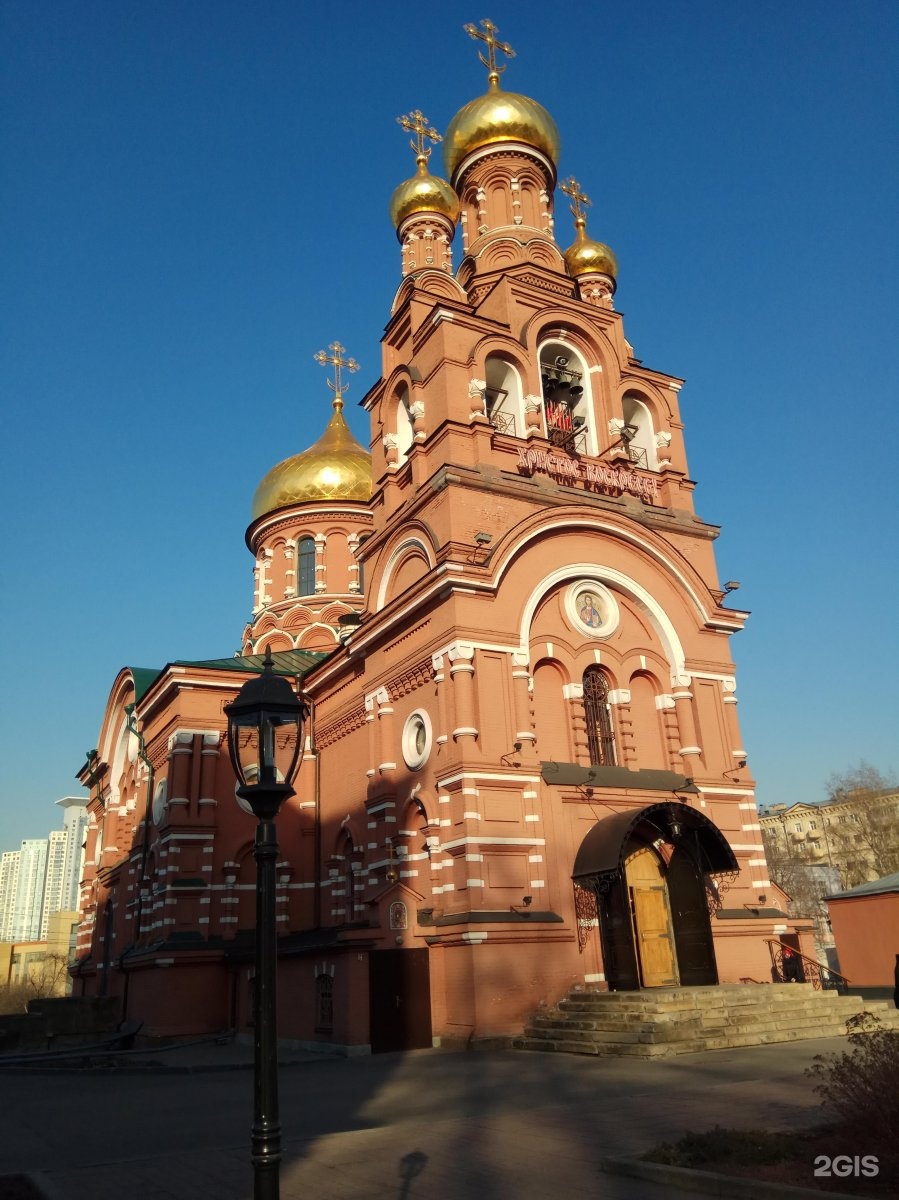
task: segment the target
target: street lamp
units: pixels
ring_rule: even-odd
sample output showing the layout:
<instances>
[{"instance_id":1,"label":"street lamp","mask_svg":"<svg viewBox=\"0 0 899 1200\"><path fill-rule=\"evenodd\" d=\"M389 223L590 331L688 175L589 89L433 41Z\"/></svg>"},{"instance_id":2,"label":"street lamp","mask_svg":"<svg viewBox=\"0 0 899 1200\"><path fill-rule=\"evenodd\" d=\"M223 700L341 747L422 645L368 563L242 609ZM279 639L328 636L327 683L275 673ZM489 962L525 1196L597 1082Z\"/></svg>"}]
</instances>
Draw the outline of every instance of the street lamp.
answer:
<instances>
[{"instance_id":1,"label":"street lamp","mask_svg":"<svg viewBox=\"0 0 899 1200\"><path fill-rule=\"evenodd\" d=\"M277 1070L277 1012L276 999L277 949L275 903L275 874L278 851L275 819L283 802L295 793L292 784L302 748L303 723L309 711L285 678L274 673L271 651L267 648L262 673L244 684L234 701L223 709L228 719L229 754L238 783L236 791L258 820L254 848L257 872L254 1010L254 1118L251 1137L255 1200L278 1200L281 1147Z\"/></svg>"}]
</instances>

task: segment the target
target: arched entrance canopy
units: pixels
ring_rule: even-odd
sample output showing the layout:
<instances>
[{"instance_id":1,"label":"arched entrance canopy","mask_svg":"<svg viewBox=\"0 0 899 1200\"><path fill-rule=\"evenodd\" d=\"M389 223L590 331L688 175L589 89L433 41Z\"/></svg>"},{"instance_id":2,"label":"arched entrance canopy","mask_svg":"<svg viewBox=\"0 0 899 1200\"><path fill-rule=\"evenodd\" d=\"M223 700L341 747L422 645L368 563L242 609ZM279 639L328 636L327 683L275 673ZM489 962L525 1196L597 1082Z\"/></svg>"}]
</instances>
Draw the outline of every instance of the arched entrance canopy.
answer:
<instances>
[{"instance_id":1,"label":"arched entrance canopy","mask_svg":"<svg viewBox=\"0 0 899 1200\"><path fill-rule=\"evenodd\" d=\"M650 844L658 840L686 848L703 873L734 872L739 868L732 849L720 830L702 813L682 803L662 802L641 808L613 814L597 822L585 837L577 853L572 874L573 881L585 887L603 878L622 872L625 848L633 837Z\"/></svg>"}]
</instances>

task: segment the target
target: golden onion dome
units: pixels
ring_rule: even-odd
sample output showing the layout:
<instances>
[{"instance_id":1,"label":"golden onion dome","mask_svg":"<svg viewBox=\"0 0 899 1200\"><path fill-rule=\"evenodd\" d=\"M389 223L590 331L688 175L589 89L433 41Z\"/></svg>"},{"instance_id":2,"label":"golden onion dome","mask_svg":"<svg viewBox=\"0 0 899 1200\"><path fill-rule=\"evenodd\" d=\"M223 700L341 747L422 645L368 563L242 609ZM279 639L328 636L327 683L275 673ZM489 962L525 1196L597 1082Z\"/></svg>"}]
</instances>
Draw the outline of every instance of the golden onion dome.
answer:
<instances>
[{"instance_id":1,"label":"golden onion dome","mask_svg":"<svg viewBox=\"0 0 899 1200\"><path fill-rule=\"evenodd\" d=\"M446 173L451 181L458 166L471 152L486 146L508 142L518 142L534 148L549 158L555 168L560 152L560 140L558 130L552 117L539 103L524 95L504 91L500 88L498 74L490 72L488 92L465 105L452 120L444 137L444 160Z\"/></svg>"},{"instance_id":2,"label":"golden onion dome","mask_svg":"<svg viewBox=\"0 0 899 1200\"><path fill-rule=\"evenodd\" d=\"M616 258L612 250L605 244L595 241L586 235L586 221L581 217L576 220L577 233L575 242L563 253L570 275L575 278L592 273L600 273L608 276L615 282L617 278L618 266Z\"/></svg>"},{"instance_id":3,"label":"golden onion dome","mask_svg":"<svg viewBox=\"0 0 899 1200\"><path fill-rule=\"evenodd\" d=\"M397 230L407 217L417 213L434 213L442 215L455 225L459 215L460 204L457 195L445 180L428 172L428 156L423 153L417 156L418 167L415 175L398 186L392 196L389 208L391 219Z\"/></svg>"},{"instance_id":4,"label":"golden onion dome","mask_svg":"<svg viewBox=\"0 0 899 1200\"><path fill-rule=\"evenodd\" d=\"M280 509L302 503L340 500L367 501L371 498L372 476L371 456L352 434L342 413L343 399L338 394L333 401L334 412L322 437L310 448L276 465L264 478L256 490L252 508L253 520Z\"/></svg>"}]
</instances>

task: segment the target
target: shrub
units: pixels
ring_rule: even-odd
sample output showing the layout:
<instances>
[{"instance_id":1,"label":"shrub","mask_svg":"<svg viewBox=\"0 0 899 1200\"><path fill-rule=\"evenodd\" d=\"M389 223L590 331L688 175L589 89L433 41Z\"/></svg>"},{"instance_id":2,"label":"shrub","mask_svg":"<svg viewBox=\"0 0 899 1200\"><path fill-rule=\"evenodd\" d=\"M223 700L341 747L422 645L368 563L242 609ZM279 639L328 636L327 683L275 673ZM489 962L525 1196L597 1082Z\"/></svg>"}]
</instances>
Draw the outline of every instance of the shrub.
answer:
<instances>
[{"instance_id":1,"label":"shrub","mask_svg":"<svg viewBox=\"0 0 899 1200\"><path fill-rule=\"evenodd\" d=\"M883 1028L877 1016L864 1012L846 1022L851 1049L837 1055L818 1055L806 1073L814 1082L815 1091L822 1097L822 1102L836 1114L842 1130L852 1135L865 1150L895 1164L899 1159L899 1149L895 1146L896 1131L899 1127L899 1031Z\"/></svg>"},{"instance_id":2,"label":"shrub","mask_svg":"<svg viewBox=\"0 0 899 1200\"><path fill-rule=\"evenodd\" d=\"M763 1163L778 1163L789 1157L793 1151L789 1135L757 1130L750 1131L727 1129L716 1125L712 1130L702 1133L689 1132L675 1143L662 1143L647 1155L653 1161L686 1168L700 1168L710 1163L725 1168L729 1165L753 1165Z\"/></svg>"},{"instance_id":3,"label":"shrub","mask_svg":"<svg viewBox=\"0 0 899 1200\"><path fill-rule=\"evenodd\" d=\"M24 983L12 983L0 987L0 1015L10 1015L27 1013L29 1000L34 999L34 992Z\"/></svg>"}]
</instances>

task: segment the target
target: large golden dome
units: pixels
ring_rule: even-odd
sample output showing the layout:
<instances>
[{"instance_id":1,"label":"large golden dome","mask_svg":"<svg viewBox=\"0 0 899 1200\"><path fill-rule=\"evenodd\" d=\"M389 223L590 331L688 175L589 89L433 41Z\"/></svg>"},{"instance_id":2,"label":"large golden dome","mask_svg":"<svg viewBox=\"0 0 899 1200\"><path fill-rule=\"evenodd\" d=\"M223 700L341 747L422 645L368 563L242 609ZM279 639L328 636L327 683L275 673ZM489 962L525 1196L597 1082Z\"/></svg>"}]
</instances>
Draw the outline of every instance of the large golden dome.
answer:
<instances>
[{"instance_id":1,"label":"large golden dome","mask_svg":"<svg viewBox=\"0 0 899 1200\"><path fill-rule=\"evenodd\" d=\"M616 258L612 250L605 244L595 241L587 236L584 219L580 218L576 221L577 234L575 242L563 253L570 275L575 278L590 273L601 273L607 275L615 282L617 278L618 266Z\"/></svg>"},{"instance_id":2,"label":"large golden dome","mask_svg":"<svg viewBox=\"0 0 899 1200\"><path fill-rule=\"evenodd\" d=\"M371 498L372 473L371 456L353 436L342 413L343 399L338 395L333 402L334 412L322 437L310 448L276 465L264 478L256 490L252 508L252 520L283 508L307 502L344 500L367 501Z\"/></svg>"},{"instance_id":3,"label":"large golden dome","mask_svg":"<svg viewBox=\"0 0 899 1200\"><path fill-rule=\"evenodd\" d=\"M435 213L446 216L454 225L458 218L460 205L457 195L445 180L428 172L428 157L421 153L417 158L418 167L416 175L400 184L393 193L389 207L391 219L397 230L406 218L416 213Z\"/></svg>"},{"instance_id":4,"label":"large golden dome","mask_svg":"<svg viewBox=\"0 0 899 1200\"><path fill-rule=\"evenodd\" d=\"M540 104L527 96L501 90L497 74L491 73L488 92L465 105L451 121L444 138L444 159L446 174L452 180L455 171L466 156L473 151L489 145L507 142L518 142L530 146L543 153L555 166L560 152L560 140L558 130L552 117Z\"/></svg>"}]
</instances>

